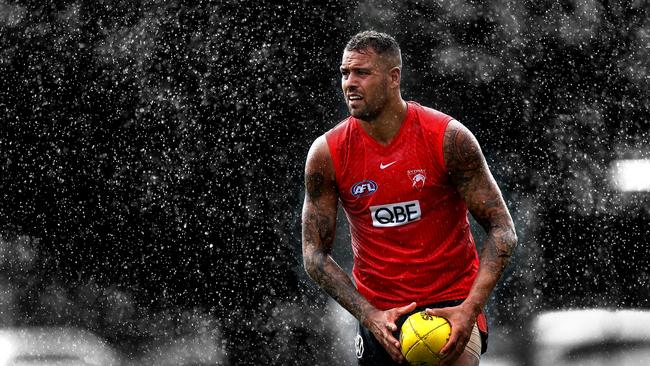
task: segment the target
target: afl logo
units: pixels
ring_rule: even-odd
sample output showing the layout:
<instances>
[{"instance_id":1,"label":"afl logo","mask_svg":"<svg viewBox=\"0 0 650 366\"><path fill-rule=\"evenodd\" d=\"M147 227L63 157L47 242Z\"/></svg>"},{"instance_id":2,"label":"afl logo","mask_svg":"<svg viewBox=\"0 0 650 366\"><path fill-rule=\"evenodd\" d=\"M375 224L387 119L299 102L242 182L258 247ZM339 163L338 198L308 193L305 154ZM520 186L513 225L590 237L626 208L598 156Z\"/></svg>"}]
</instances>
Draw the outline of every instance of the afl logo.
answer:
<instances>
[{"instance_id":1,"label":"afl logo","mask_svg":"<svg viewBox=\"0 0 650 366\"><path fill-rule=\"evenodd\" d=\"M357 197L361 197L368 196L372 194L377 190L378 186L374 181L370 180L364 180L353 185L350 191L353 196Z\"/></svg>"}]
</instances>

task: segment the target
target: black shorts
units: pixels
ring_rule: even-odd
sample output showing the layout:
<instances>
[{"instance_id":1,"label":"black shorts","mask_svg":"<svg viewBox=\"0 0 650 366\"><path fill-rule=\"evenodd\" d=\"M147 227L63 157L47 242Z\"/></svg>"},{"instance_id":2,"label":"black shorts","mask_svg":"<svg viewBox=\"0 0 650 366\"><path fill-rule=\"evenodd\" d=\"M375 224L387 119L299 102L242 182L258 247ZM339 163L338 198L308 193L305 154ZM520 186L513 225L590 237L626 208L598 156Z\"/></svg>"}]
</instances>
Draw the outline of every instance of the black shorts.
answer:
<instances>
[{"instance_id":1,"label":"black shorts","mask_svg":"<svg viewBox=\"0 0 650 366\"><path fill-rule=\"evenodd\" d=\"M394 362L388 353L381 344L369 330L359 323L358 332L355 341L355 348L359 366L394 366L399 364ZM418 307L413 311L398 318L396 323L398 331L393 334L399 340L399 333L403 324L410 315L424 310L427 308L439 308L455 306L461 304L463 300L452 300ZM479 325L479 331L481 335L481 354L487 350L487 340L488 336L487 327L484 316L482 313L477 322Z\"/></svg>"}]
</instances>

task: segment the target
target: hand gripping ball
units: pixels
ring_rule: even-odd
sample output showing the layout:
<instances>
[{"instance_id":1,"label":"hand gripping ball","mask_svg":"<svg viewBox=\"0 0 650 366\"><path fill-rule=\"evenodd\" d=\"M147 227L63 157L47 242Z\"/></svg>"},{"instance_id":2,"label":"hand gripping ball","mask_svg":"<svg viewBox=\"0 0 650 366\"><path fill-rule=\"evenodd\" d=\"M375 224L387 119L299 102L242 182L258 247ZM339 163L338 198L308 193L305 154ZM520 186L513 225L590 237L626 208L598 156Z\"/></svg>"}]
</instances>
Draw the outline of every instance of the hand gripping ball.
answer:
<instances>
[{"instance_id":1,"label":"hand gripping ball","mask_svg":"<svg viewBox=\"0 0 650 366\"><path fill-rule=\"evenodd\" d=\"M449 323L445 318L429 315L424 310L413 314L409 316L402 326L400 336L401 352L411 366L435 366L439 364L441 358L439 352L448 340L451 332L451 327Z\"/></svg>"}]
</instances>

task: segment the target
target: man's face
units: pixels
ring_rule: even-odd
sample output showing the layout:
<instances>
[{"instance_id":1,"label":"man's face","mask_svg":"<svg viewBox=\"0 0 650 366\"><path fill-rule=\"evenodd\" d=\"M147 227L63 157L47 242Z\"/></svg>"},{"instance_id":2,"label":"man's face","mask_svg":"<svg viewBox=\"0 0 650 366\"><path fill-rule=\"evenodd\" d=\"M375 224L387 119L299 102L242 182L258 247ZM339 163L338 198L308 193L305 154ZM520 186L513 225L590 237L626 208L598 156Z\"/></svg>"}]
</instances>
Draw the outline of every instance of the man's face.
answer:
<instances>
[{"instance_id":1,"label":"man's face","mask_svg":"<svg viewBox=\"0 0 650 366\"><path fill-rule=\"evenodd\" d=\"M350 113L354 117L371 123L381 112L388 98L390 92L389 88L390 74L385 62L371 49L365 49L362 53L355 51L344 51L340 68L342 78L341 80L344 97Z\"/></svg>"}]
</instances>

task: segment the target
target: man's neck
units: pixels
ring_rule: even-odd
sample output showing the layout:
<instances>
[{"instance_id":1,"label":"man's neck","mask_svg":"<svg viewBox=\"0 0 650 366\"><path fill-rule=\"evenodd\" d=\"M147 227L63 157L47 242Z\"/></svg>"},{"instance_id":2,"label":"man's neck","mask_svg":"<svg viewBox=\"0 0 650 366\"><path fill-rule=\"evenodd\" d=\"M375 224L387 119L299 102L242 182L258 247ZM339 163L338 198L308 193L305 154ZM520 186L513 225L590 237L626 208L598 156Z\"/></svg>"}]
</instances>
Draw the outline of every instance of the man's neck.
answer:
<instances>
[{"instance_id":1,"label":"man's neck","mask_svg":"<svg viewBox=\"0 0 650 366\"><path fill-rule=\"evenodd\" d=\"M407 110L407 103L400 98L396 102L386 108L380 116L371 122L359 120L363 129L375 140L380 144L385 146L390 144L398 132L406 116Z\"/></svg>"}]
</instances>

